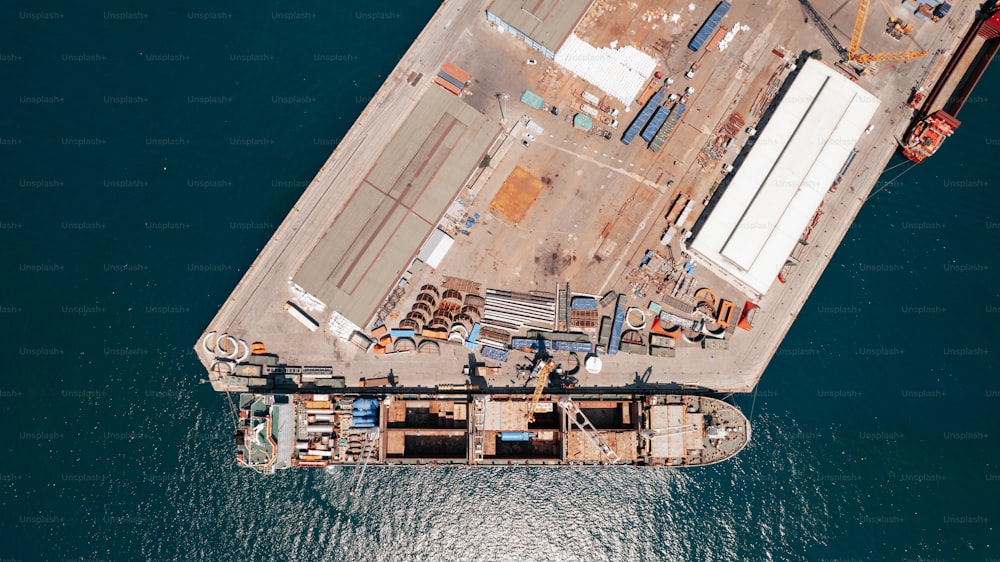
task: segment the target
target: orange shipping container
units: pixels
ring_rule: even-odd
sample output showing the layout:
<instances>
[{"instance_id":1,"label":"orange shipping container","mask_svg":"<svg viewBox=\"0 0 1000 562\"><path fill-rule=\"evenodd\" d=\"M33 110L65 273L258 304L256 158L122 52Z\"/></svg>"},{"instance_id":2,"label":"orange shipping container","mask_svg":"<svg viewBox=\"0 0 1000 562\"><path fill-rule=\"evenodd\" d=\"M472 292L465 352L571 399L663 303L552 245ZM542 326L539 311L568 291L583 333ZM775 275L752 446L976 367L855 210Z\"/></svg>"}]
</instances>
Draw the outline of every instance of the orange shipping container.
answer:
<instances>
[{"instance_id":1,"label":"orange shipping container","mask_svg":"<svg viewBox=\"0 0 1000 562\"><path fill-rule=\"evenodd\" d=\"M471 75L467 72L448 61L446 61L441 68L442 71L458 80L464 84L466 84L471 80Z\"/></svg>"},{"instance_id":2,"label":"orange shipping container","mask_svg":"<svg viewBox=\"0 0 1000 562\"><path fill-rule=\"evenodd\" d=\"M457 96L462 92L454 85L438 76L434 77L434 83L437 84Z\"/></svg>"}]
</instances>

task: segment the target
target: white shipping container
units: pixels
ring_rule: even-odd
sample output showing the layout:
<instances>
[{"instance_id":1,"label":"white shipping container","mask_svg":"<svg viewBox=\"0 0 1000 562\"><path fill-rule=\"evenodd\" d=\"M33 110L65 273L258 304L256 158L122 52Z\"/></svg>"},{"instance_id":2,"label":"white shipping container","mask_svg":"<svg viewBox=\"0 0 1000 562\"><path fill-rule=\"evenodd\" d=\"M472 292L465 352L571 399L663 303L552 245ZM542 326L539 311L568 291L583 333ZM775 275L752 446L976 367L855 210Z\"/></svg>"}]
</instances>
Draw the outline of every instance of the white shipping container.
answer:
<instances>
[{"instance_id":1,"label":"white shipping container","mask_svg":"<svg viewBox=\"0 0 1000 562\"><path fill-rule=\"evenodd\" d=\"M316 331L318 328L318 323L303 312L295 305L288 301L284 306L285 310L293 317L296 319L311 331Z\"/></svg>"}]
</instances>

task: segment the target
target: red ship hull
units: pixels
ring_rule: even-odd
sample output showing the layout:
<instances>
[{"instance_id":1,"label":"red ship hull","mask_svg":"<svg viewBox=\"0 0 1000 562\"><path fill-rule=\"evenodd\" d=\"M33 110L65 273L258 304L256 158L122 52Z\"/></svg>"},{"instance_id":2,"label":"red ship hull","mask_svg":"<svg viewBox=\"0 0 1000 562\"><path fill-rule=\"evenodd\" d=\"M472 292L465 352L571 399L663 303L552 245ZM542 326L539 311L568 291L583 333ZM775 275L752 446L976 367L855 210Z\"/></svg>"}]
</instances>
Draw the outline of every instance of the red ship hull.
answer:
<instances>
[{"instance_id":1,"label":"red ship hull","mask_svg":"<svg viewBox=\"0 0 1000 562\"><path fill-rule=\"evenodd\" d=\"M919 163L935 153L945 139L953 134L961 122L943 110L941 110L915 123L910 132L903 146L903 155L912 161Z\"/></svg>"},{"instance_id":2,"label":"red ship hull","mask_svg":"<svg viewBox=\"0 0 1000 562\"><path fill-rule=\"evenodd\" d=\"M903 155L914 162L921 162L936 152L947 137L951 136L960 124L957 115L988 66L1000 48L1000 12L996 5L982 12L978 22L969 30L924 103L902 144ZM951 81L951 77L957 77L958 81Z\"/></svg>"}]
</instances>

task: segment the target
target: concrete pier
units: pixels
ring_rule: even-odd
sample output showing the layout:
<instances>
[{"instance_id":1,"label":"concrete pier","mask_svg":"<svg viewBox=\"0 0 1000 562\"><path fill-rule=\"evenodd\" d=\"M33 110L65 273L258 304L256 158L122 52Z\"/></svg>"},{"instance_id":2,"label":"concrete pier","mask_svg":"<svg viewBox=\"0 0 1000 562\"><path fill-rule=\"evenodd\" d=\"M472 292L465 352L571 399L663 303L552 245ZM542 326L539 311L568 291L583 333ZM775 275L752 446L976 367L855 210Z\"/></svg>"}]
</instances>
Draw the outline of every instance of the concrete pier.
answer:
<instances>
[{"instance_id":1,"label":"concrete pier","mask_svg":"<svg viewBox=\"0 0 1000 562\"><path fill-rule=\"evenodd\" d=\"M442 5L313 180L205 331L260 342L286 365L327 365L352 388L363 379L393 374L406 388L466 383L470 349L441 341L439 356L408 353L373 355L338 337L328 326L335 302L313 315L320 328L312 333L286 313L283 305L298 298L292 283L332 284L327 294L351 303L336 309L365 333L381 310L390 329L403 319L423 283L440 285L446 276L472 281L483 288L552 292L569 281L574 291L599 295L611 290L629 295L628 306L641 307L664 298L651 292L638 298L628 279L647 249L666 251L658 240L669 224L664 218L679 195L693 202L694 212L682 225L690 230L722 175L721 164L733 162L746 136L715 162L699 155L734 111L748 117L773 76L788 78L776 50L793 57L820 48L827 59L837 59L834 50L815 25L805 24L799 5L772 1L736 4L721 25L744 24L752 29L736 36L726 51L692 53L683 47L700 21L680 2L663 9L685 14L686 21L655 26L636 23L649 1L636 10L624 5L602 16L586 13L575 32L595 44L639 42L648 52L658 52L658 69L695 90L677 130L659 153L620 143L618 137L639 106L620 107L622 124L609 141L576 129L565 121L586 84L509 34L500 34L486 21L487 0L447 0ZM599 374L575 373L575 388L696 386L721 392L748 392L755 386L861 208L911 120L905 99L933 62L930 56L859 78L857 83L882 101L871 131L854 146L859 152L836 192L828 194L797 264L758 301L759 311L751 331L738 330L727 336L728 350L678 343L675 358L625 353L602 357L603 368ZM897 42L884 34L884 15L873 8L862 44L866 51L900 50L918 44L927 51L954 49L973 19L976 6L956 4L941 23L921 22L912 36ZM452 248L437 269L411 267L423 239L456 207L481 217L467 234L457 234ZM490 205L518 167L541 183L520 220L512 221ZM318 256L332 263L309 263L334 233L344 239L347 216L390 202L376 229L360 218L364 248L345 245ZM515 365L529 360L524 352L512 351L508 363L472 359L498 368L479 373L490 387L521 386ZM813 3L846 46L855 11L831 0ZM467 70L473 76L462 95L454 98L432 80L446 61ZM216 354L206 352L200 337L195 347L217 391L247 390L211 369ZM742 307L746 296L709 274L697 271L698 283ZM559 116L530 108L517 100L529 88L562 110ZM527 117L546 131L530 142L515 125ZM685 82L682 76L694 61L701 61L693 80ZM676 39L671 47L656 35L670 31ZM393 146L412 147L402 162ZM568 366L574 358L557 354L556 360ZM445 171L440 174L416 164L425 163Z\"/></svg>"}]
</instances>

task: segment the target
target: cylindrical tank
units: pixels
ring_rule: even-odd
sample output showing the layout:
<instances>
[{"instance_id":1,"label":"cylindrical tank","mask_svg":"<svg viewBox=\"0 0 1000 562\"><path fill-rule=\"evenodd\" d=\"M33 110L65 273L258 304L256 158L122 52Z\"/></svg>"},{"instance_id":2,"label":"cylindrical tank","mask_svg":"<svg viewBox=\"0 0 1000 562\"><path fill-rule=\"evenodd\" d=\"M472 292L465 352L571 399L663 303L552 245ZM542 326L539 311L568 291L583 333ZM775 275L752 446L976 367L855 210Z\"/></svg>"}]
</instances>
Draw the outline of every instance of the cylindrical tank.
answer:
<instances>
[{"instance_id":1,"label":"cylindrical tank","mask_svg":"<svg viewBox=\"0 0 1000 562\"><path fill-rule=\"evenodd\" d=\"M307 424L306 429L307 433L332 433L334 428L332 424Z\"/></svg>"},{"instance_id":2,"label":"cylindrical tank","mask_svg":"<svg viewBox=\"0 0 1000 562\"><path fill-rule=\"evenodd\" d=\"M530 441L536 434L529 432L504 431L499 433L501 441L510 442L517 442Z\"/></svg>"}]
</instances>

